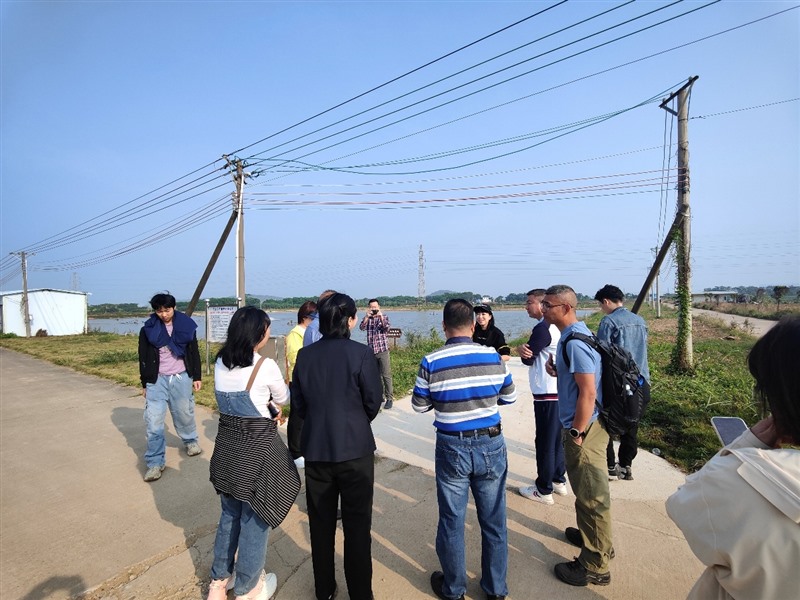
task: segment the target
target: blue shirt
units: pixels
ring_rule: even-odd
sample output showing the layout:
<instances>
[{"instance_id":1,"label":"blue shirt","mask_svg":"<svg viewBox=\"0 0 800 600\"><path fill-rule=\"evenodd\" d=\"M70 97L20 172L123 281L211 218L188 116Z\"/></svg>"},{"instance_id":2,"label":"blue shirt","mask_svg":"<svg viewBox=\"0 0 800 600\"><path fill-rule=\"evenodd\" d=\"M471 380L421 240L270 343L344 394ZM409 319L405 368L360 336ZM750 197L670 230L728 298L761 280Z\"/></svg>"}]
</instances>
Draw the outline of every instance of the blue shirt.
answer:
<instances>
[{"instance_id":1,"label":"blue shirt","mask_svg":"<svg viewBox=\"0 0 800 600\"><path fill-rule=\"evenodd\" d=\"M303 348L310 345L321 339L322 335L319 330L319 322L318 315L316 312L309 315L313 321L309 324L304 333L303 342Z\"/></svg>"},{"instance_id":2,"label":"blue shirt","mask_svg":"<svg viewBox=\"0 0 800 600\"><path fill-rule=\"evenodd\" d=\"M598 339L614 343L628 350L634 359L643 377L650 383L647 348L648 336L647 325L643 318L635 314L623 307L619 307L602 319L598 328L597 335Z\"/></svg>"},{"instance_id":3,"label":"blue shirt","mask_svg":"<svg viewBox=\"0 0 800 600\"><path fill-rule=\"evenodd\" d=\"M570 364L568 369L563 360L564 353L563 345L571 333L575 332L587 335L593 335L584 322L579 321L570 325L561 331L561 337L557 347L556 361L558 374L557 381L558 392L559 418L563 427L567 429L571 428L576 412L579 390L573 374L578 373L594 373L597 397L597 401L602 405L602 387L601 383L602 367L602 361L599 353L582 341L574 339L567 343L566 352ZM593 422L597 419L598 413L597 404L595 404L589 423Z\"/></svg>"}]
</instances>

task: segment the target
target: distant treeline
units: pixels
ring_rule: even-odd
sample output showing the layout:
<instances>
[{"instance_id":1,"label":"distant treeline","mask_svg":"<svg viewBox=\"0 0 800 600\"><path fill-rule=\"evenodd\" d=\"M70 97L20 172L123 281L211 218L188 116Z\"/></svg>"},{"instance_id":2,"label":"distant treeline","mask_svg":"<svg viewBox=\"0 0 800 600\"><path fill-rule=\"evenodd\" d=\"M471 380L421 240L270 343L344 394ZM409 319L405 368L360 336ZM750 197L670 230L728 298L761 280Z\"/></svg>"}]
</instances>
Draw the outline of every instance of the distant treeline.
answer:
<instances>
[{"instance_id":1,"label":"distant treeline","mask_svg":"<svg viewBox=\"0 0 800 600\"><path fill-rule=\"evenodd\" d=\"M449 291L426 296L422 304L416 296L401 295L397 296L376 296L381 306L389 308L419 308L432 307L439 308L452 298L464 298L474 303L480 303L483 298L490 298L491 303L496 306L511 305L524 305L527 299L526 292L512 293L505 296L491 297L470 291L455 292ZM123 303L117 304L105 303L107 304L90 305L88 311L90 316L125 316L148 315L151 311L149 306L141 306L135 303ZM296 310L307 300L317 301L317 297L294 297L277 299L273 298L262 299L255 296L246 296L246 304L263 308L267 310ZM236 297L217 297L209 299L210 306L233 306L237 304ZM357 306L366 307L371 297L355 298ZM180 311L186 311L189 301L177 301L176 308ZM579 302L594 302L593 297L578 293ZM204 300L197 304L195 311L203 311L206 305Z\"/></svg>"}]
</instances>

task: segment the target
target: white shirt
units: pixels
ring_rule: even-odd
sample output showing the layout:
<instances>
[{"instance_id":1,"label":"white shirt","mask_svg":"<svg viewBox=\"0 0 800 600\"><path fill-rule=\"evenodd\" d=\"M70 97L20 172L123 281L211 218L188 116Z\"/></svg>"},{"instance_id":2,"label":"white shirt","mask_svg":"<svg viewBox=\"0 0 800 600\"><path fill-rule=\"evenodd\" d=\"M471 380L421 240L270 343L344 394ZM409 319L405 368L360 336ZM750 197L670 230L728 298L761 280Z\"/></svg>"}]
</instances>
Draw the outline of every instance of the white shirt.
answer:
<instances>
[{"instance_id":1,"label":"white shirt","mask_svg":"<svg viewBox=\"0 0 800 600\"><path fill-rule=\"evenodd\" d=\"M250 391L250 397L256 409L265 417L271 417L267 406L270 399L276 404L283 405L289 400L289 391L278 366L274 360L266 358L260 368ZM236 367L230 370L218 359L215 365L215 389L224 392L233 392L245 390L255 365L262 357L254 352L253 365L248 367Z\"/></svg>"}]
</instances>

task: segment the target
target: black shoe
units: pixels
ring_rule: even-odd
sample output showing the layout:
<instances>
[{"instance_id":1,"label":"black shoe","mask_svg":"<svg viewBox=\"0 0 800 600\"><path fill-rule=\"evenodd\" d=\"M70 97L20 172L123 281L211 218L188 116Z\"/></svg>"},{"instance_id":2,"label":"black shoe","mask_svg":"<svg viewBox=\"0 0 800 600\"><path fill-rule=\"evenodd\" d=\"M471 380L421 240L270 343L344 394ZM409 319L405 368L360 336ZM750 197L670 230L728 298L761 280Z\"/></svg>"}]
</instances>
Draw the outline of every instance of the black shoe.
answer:
<instances>
[{"instance_id":1,"label":"black shoe","mask_svg":"<svg viewBox=\"0 0 800 600\"><path fill-rule=\"evenodd\" d=\"M630 481L634 479L632 474L632 470L630 466L626 467L618 466L619 476L619 480L626 480Z\"/></svg>"},{"instance_id":2,"label":"black shoe","mask_svg":"<svg viewBox=\"0 0 800 600\"><path fill-rule=\"evenodd\" d=\"M383 408L386 409L391 409L393 405L393 401L391 400L387 400L384 405Z\"/></svg>"},{"instance_id":3,"label":"black shoe","mask_svg":"<svg viewBox=\"0 0 800 600\"><path fill-rule=\"evenodd\" d=\"M572 527L567 527L565 530L565 537L569 543L577 547L582 548L583 546L582 537L580 533L579 529ZM615 558L615 551L613 547L612 548L609 555L610 560Z\"/></svg>"},{"instance_id":4,"label":"black shoe","mask_svg":"<svg viewBox=\"0 0 800 600\"><path fill-rule=\"evenodd\" d=\"M620 479L619 465L608 466L608 481L614 481Z\"/></svg>"},{"instance_id":5,"label":"black shoe","mask_svg":"<svg viewBox=\"0 0 800 600\"><path fill-rule=\"evenodd\" d=\"M587 570L575 557L574 561L556 564L554 568L554 572L558 579L570 585L577 586L586 586L590 583L597 585L608 585L611 579L610 572L602 574Z\"/></svg>"},{"instance_id":6,"label":"black shoe","mask_svg":"<svg viewBox=\"0 0 800 600\"><path fill-rule=\"evenodd\" d=\"M497 595L487 594L487 600L505 600L506 596Z\"/></svg>"},{"instance_id":7,"label":"black shoe","mask_svg":"<svg viewBox=\"0 0 800 600\"><path fill-rule=\"evenodd\" d=\"M452 598L445 595L442 590L444 582L444 574L440 571L434 571L431 576L430 581L432 590L437 597L443 600L464 600L464 596L463 594L457 598Z\"/></svg>"}]
</instances>

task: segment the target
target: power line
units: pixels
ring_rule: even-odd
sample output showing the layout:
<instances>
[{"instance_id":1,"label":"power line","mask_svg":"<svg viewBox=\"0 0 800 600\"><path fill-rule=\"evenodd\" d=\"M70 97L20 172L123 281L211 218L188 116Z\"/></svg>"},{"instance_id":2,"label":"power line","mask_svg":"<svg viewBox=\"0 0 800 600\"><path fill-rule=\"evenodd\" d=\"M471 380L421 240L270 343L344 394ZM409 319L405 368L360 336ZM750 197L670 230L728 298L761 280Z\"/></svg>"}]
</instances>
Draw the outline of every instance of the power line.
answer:
<instances>
[{"instance_id":1,"label":"power line","mask_svg":"<svg viewBox=\"0 0 800 600\"><path fill-rule=\"evenodd\" d=\"M688 11L573 54L474 91L390 123L294 158L298 160L381 130L472 96L486 91L554 65L648 30L703 9L717 3L722 0L713 0L706 4ZM588 35L493 72L386 113L294 148L283 152L270 158L279 158L284 155L301 149L382 119L483 80L546 55L568 47L595 36L606 32L619 26L649 15L667 7L662 7L629 20ZM263 154L269 150L253 154L250 159ZM673 6L676 2L667 6Z\"/></svg>"},{"instance_id":2,"label":"power line","mask_svg":"<svg viewBox=\"0 0 800 600\"><path fill-rule=\"evenodd\" d=\"M350 98L340 103L292 125L232 152L227 154L239 154L245 150L286 132L354 101L436 63L522 23L542 14L565 3L568 0L561 0L561 1L489 34L411 70L403 74Z\"/></svg>"},{"instance_id":3,"label":"power line","mask_svg":"<svg viewBox=\"0 0 800 600\"><path fill-rule=\"evenodd\" d=\"M692 117L690 117L690 120L695 119L704 119L722 115L724 115L746 111L779 105L800 100L799 96L794 98L763 104L725 111Z\"/></svg>"}]
</instances>

